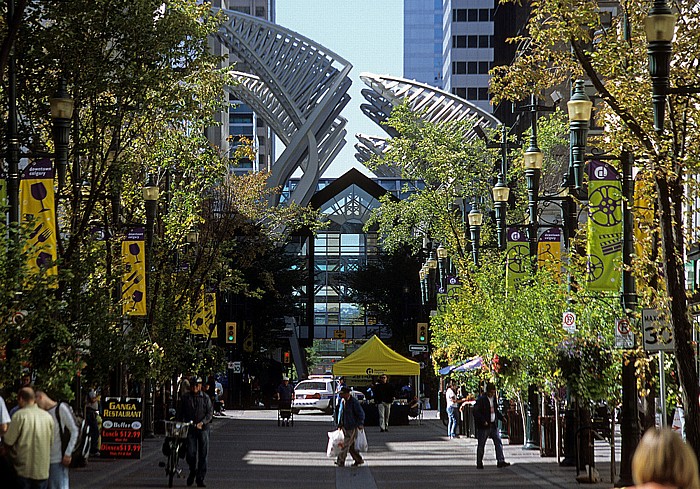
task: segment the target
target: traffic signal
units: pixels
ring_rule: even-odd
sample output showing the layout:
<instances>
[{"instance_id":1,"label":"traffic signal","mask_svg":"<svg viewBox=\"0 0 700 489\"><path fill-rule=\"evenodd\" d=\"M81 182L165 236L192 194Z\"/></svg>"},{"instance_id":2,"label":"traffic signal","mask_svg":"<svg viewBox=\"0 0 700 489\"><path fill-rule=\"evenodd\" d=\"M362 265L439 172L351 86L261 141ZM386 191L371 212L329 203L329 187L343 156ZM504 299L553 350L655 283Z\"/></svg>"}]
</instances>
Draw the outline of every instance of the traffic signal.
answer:
<instances>
[{"instance_id":1,"label":"traffic signal","mask_svg":"<svg viewBox=\"0 0 700 489\"><path fill-rule=\"evenodd\" d=\"M428 336L428 323L417 323L417 343L420 344L427 344Z\"/></svg>"},{"instance_id":2,"label":"traffic signal","mask_svg":"<svg viewBox=\"0 0 700 489\"><path fill-rule=\"evenodd\" d=\"M237 322L226 322L226 344L235 344L237 341Z\"/></svg>"},{"instance_id":3,"label":"traffic signal","mask_svg":"<svg viewBox=\"0 0 700 489\"><path fill-rule=\"evenodd\" d=\"M291 354L289 351L285 351L283 355L283 363L286 364L290 364L291 362Z\"/></svg>"}]
</instances>

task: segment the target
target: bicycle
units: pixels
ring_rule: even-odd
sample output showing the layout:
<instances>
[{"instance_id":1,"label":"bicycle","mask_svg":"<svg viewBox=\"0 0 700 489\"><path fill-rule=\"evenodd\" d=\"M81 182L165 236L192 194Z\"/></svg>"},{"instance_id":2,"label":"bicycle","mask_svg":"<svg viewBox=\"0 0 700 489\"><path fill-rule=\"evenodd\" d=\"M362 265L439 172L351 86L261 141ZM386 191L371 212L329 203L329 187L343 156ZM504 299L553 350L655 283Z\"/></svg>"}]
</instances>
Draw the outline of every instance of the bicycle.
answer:
<instances>
[{"instance_id":1,"label":"bicycle","mask_svg":"<svg viewBox=\"0 0 700 489\"><path fill-rule=\"evenodd\" d=\"M166 462L160 462L159 467L165 467L166 476L168 477L168 487L172 487L175 475L181 478L182 469L178 467L179 460L185 456L187 447L187 435L192 423L190 422L185 422L164 420L166 437L162 448L163 454L167 457Z\"/></svg>"}]
</instances>

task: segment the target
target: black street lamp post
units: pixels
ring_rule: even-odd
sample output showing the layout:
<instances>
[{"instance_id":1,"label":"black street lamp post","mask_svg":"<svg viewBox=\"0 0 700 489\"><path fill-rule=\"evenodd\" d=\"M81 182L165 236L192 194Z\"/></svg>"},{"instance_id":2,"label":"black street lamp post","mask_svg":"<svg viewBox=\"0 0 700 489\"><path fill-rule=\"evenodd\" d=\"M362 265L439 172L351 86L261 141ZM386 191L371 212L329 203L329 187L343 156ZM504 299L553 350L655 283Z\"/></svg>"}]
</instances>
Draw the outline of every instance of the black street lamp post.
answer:
<instances>
[{"instance_id":1,"label":"black street lamp post","mask_svg":"<svg viewBox=\"0 0 700 489\"><path fill-rule=\"evenodd\" d=\"M670 64L672 52L672 41L674 36L676 17L665 0L655 0L645 21L645 28L647 39L647 50L649 61L649 69L652 82L652 100L654 123L654 129L659 134L663 134L664 128L666 98L670 91Z\"/></svg>"},{"instance_id":2,"label":"black street lamp post","mask_svg":"<svg viewBox=\"0 0 700 489\"><path fill-rule=\"evenodd\" d=\"M55 147L55 161L57 170L58 182L58 194L60 195L65 185L66 173L68 158L71 121L73 115L74 103L67 92L66 87L66 80L61 78L58 89L50 100L51 116L53 123L53 135Z\"/></svg>"},{"instance_id":3,"label":"black street lamp post","mask_svg":"<svg viewBox=\"0 0 700 489\"><path fill-rule=\"evenodd\" d=\"M150 278L152 263L152 253L155 223L159 194L159 188L154 182L153 175L149 174L145 185L142 189L142 195L145 203L146 215L146 258L145 262L146 270L146 278L147 304L153 304L153 299L150 295ZM145 385L144 437L151 439L154 435L153 417L154 413L152 385L151 375L147 373ZM149 307L147 311L147 326L151 319L152 307Z\"/></svg>"},{"instance_id":4,"label":"black street lamp post","mask_svg":"<svg viewBox=\"0 0 700 489\"><path fill-rule=\"evenodd\" d=\"M477 207L477 203L474 203L467 217L469 225L469 229L471 238L471 243L473 263L477 268L479 266L480 231L483 221L483 215Z\"/></svg>"}]
</instances>

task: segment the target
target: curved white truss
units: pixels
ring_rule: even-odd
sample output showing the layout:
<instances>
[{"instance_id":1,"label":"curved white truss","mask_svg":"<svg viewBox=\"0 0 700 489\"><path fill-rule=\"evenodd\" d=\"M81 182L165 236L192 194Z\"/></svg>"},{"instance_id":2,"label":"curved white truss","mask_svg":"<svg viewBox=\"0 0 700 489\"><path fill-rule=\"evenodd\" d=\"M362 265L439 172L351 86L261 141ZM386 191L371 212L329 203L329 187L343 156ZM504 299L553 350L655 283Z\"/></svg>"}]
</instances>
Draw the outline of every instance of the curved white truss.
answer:
<instances>
[{"instance_id":1,"label":"curved white truss","mask_svg":"<svg viewBox=\"0 0 700 489\"><path fill-rule=\"evenodd\" d=\"M434 123L468 120L473 122L472 128L477 125L483 127L494 128L502 123L496 117L477 106L457 96L431 86L416 81L388 75L380 75L364 72L359 76L370 89L363 89L361 93L369 103L360 105L362 112L394 138L397 132L383 124L388 118L393 107L407 101L411 109L420 115L422 119ZM391 143L386 138L356 134L358 141L355 146L357 150L355 156L358 161L365 163L374 155L380 155L386 151ZM464 136L468 141L479 136L471 127Z\"/></svg>"},{"instance_id":2,"label":"curved white truss","mask_svg":"<svg viewBox=\"0 0 700 489\"><path fill-rule=\"evenodd\" d=\"M352 83L347 76L353 66L341 57L311 40L283 27L259 18L228 10L222 10L228 19L220 28L217 34L219 41L250 67L254 74L235 73L240 85L228 88L238 97L252 107L269 125L287 147L273 165L269 184L274 187L284 185L296 169L301 168L303 175L288 200L304 205L310 201L322 173L345 143L345 119L338 115L350 100L347 90ZM216 12L223 9L212 9Z\"/></svg>"}]
</instances>

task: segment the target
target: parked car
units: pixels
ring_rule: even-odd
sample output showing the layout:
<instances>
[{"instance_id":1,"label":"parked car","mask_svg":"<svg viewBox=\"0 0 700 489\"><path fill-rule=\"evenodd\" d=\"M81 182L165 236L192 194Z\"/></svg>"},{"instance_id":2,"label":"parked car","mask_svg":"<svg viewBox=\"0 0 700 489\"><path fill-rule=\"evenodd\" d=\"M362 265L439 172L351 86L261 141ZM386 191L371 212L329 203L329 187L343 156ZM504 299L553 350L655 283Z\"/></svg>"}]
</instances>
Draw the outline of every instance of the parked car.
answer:
<instances>
[{"instance_id":1,"label":"parked car","mask_svg":"<svg viewBox=\"0 0 700 489\"><path fill-rule=\"evenodd\" d=\"M294 401L292 409L296 415L302 410L320 410L328 414L332 414L334 410L335 387L336 383L333 379L321 378L309 378L311 379L301 381L295 386L294 395Z\"/></svg>"}]
</instances>

